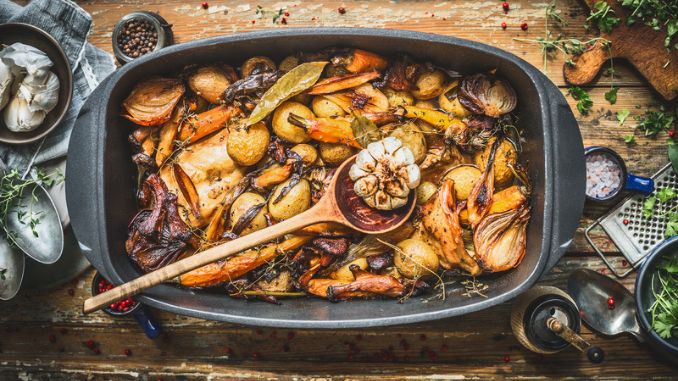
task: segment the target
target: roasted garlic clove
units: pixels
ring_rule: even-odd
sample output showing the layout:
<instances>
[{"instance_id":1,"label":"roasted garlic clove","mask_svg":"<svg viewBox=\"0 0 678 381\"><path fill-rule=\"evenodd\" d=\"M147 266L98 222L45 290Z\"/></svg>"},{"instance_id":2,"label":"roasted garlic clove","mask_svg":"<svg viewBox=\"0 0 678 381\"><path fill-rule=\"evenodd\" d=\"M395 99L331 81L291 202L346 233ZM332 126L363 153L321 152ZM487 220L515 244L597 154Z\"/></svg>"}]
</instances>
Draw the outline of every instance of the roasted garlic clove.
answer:
<instances>
[{"instance_id":1,"label":"roasted garlic clove","mask_svg":"<svg viewBox=\"0 0 678 381\"><path fill-rule=\"evenodd\" d=\"M415 163L414 156L409 148L405 147L400 140L394 137L388 137L383 140L371 143L357 155L356 160L349 170L349 176L354 182L354 191L372 208L383 210L392 210L406 205L409 192L416 188L421 180L419 167Z\"/></svg>"}]
</instances>

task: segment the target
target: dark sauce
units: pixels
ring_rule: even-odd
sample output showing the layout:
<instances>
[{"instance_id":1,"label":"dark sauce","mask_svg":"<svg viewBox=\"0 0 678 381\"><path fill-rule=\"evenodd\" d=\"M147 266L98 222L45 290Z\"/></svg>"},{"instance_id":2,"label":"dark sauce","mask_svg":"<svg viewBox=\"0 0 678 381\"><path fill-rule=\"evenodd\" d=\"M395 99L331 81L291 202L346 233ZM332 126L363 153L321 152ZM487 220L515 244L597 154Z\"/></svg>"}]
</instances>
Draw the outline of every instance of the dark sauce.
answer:
<instances>
[{"instance_id":1,"label":"dark sauce","mask_svg":"<svg viewBox=\"0 0 678 381\"><path fill-rule=\"evenodd\" d=\"M341 173L336 189L337 195L337 202L340 210L350 223L361 229L371 231L379 231L394 225L401 221L405 218L407 213L403 209L411 205L411 201L401 208L390 210L377 210L372 208L358 195L354 192L354 183L346 173ZM347 165L342 172L348 172L350 166ZM410 194L410 198L414 196Z\"/></svg>"}]
</instances>

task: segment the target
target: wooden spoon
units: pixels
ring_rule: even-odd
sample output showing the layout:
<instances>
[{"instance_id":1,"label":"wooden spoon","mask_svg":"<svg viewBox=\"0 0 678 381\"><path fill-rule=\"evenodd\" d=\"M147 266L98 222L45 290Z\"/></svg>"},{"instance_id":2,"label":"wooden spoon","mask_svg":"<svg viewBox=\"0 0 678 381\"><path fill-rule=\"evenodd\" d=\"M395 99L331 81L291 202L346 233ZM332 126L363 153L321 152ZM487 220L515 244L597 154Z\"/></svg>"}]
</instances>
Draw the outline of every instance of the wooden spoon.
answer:
<instances>
[{"instance_id":1,"label":"wooden spoon","mask_svg":"<svg viewBox=\"0 0 678 381\"><path fill-rule=\"evenodd\" d=\"M345 161L337 170L325 194L318 203L306 211L279 223L229 242L218 245L152 272L146 274L110 290L87 299L83 306L84 313L89 313L100 309L116 301L136 294L146 289L164 282L197 268L239 253L247 249L296 231L307 226L323 222L335 222L367 234L379 234L394 230L408 220L416 205L414 192L410 193L407 204L395 210L385 211L371 209L353 190L353 184L348 175L350 167L355 160L355 156Z\"/></svg>"}]
</instances>

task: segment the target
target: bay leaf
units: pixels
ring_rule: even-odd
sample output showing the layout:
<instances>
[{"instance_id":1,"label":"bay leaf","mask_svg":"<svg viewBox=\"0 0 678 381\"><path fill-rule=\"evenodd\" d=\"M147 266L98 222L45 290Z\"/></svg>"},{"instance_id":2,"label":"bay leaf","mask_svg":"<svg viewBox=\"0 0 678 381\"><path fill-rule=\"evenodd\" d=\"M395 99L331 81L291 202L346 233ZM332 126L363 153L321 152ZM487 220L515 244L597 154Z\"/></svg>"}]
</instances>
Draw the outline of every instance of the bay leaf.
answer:
<instances>
[{"instance_id":1,"label":"bay leaf","mask_svg":"<svg viewBox=\"0 0 678 381\"><path fill-rule=\"evenodd\" d=\"M381 134L377 126L369 119L363 116L359 115L355 115L353 120L351 123L351 128L355 137L356 141L365 149L369 143L377 141L382 138Z\"/></svg>"},{"instance_id":2,"label":"bay leaf","mask_svg":"<svg viewBox=\"0 0 678 381\"><path fill-rule=\"evenodd\" d=\"M250 115L244 122L245 127L252 125L262 120L277 108L281 104L285 101L313 86L319 79L327 63L322 60L317 62L309 62L301 64L286 73L272 86L264 93L257 105Z\"/></svg>"}]
</instances>

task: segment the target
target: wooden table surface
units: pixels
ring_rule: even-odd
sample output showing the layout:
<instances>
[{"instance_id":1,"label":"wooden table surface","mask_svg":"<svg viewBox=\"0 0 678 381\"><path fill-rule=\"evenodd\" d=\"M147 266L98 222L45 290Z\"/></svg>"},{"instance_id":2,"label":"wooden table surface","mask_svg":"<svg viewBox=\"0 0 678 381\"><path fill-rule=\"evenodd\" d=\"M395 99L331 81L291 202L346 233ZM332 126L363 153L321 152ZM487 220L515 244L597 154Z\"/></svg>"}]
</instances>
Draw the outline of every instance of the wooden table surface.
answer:
<instances>
[{"instance_id":1,"label":"wooden table surface","mask_svg":"<svg viewBox=\"0 0 678 381\"><path fill-rule=\"evenodd\" d=\"M81 312L82 301L89 296L92 269L72 282L51 291L23 291L13 301L0 303L0 380L9 379L219 379L437 379L526 379L567 377L573 379L676 379L677 369L659 361L647 349L629 337L602 338L583 328L585 338L606 349L606 362L595 366L571 348L555 356L540 356L522 348L512 334L509 323L510 303L461 317L413 325L361 330L299 330L261 329L207 321L154 311L166 334L155 341L146 338L132 319L112 319L100 312L85 316ZM157 11L171 23L178 43L206 37L271 28L338 26L394 28L442 34L483 42L513 52L541 69L543 62L539 45L517 42L512 38L535 38L545 35L545 9L550 1L510 1L511 12L503 13L500 1L286 1L231 2L211 0L209 10L203 10L199 0L150 0L146 2L93 0L79 3L95 20L89 41L110 53L112 25L124 14L138 10ZM622 136L634 132L634 116L661 101L639 74L623 61L615 61L615 84L620 87L617 104L611 106L603 97L612 80L604 75L589 89L594 105L588 117L575 112L586 145L607 145L620 152L633 172L650 176L667 162L665 136L654 139L637 136L635 145L626 146ZM606 269L585 240L581 231L606 208L588 206L571 250L539 283L564 287L569 274L577 268ZM553 32L582 39L593 35L584 28L587 9L575 0L557 0L557 6L568 25ZM561 71L565 57L560 56L548 61L547 75L566 93ZM618 265L624 266L610 241L598 232L596 238ZM290 12L286 25L273 25L272 14L283 6ZM626 107L632 113L623 126L618 126L614 113ZM255 18L257 4L266 10L265 18ZM86 346L91 339L100 350L98 355ZM634 279L633 274L623 281L632 290ZM529 31L520 31L521 22L528 22ZM509 25L505 31L500 26L504 20ZM345 14L336 11L343 5Z\"/></svg>"}]
</instances>

